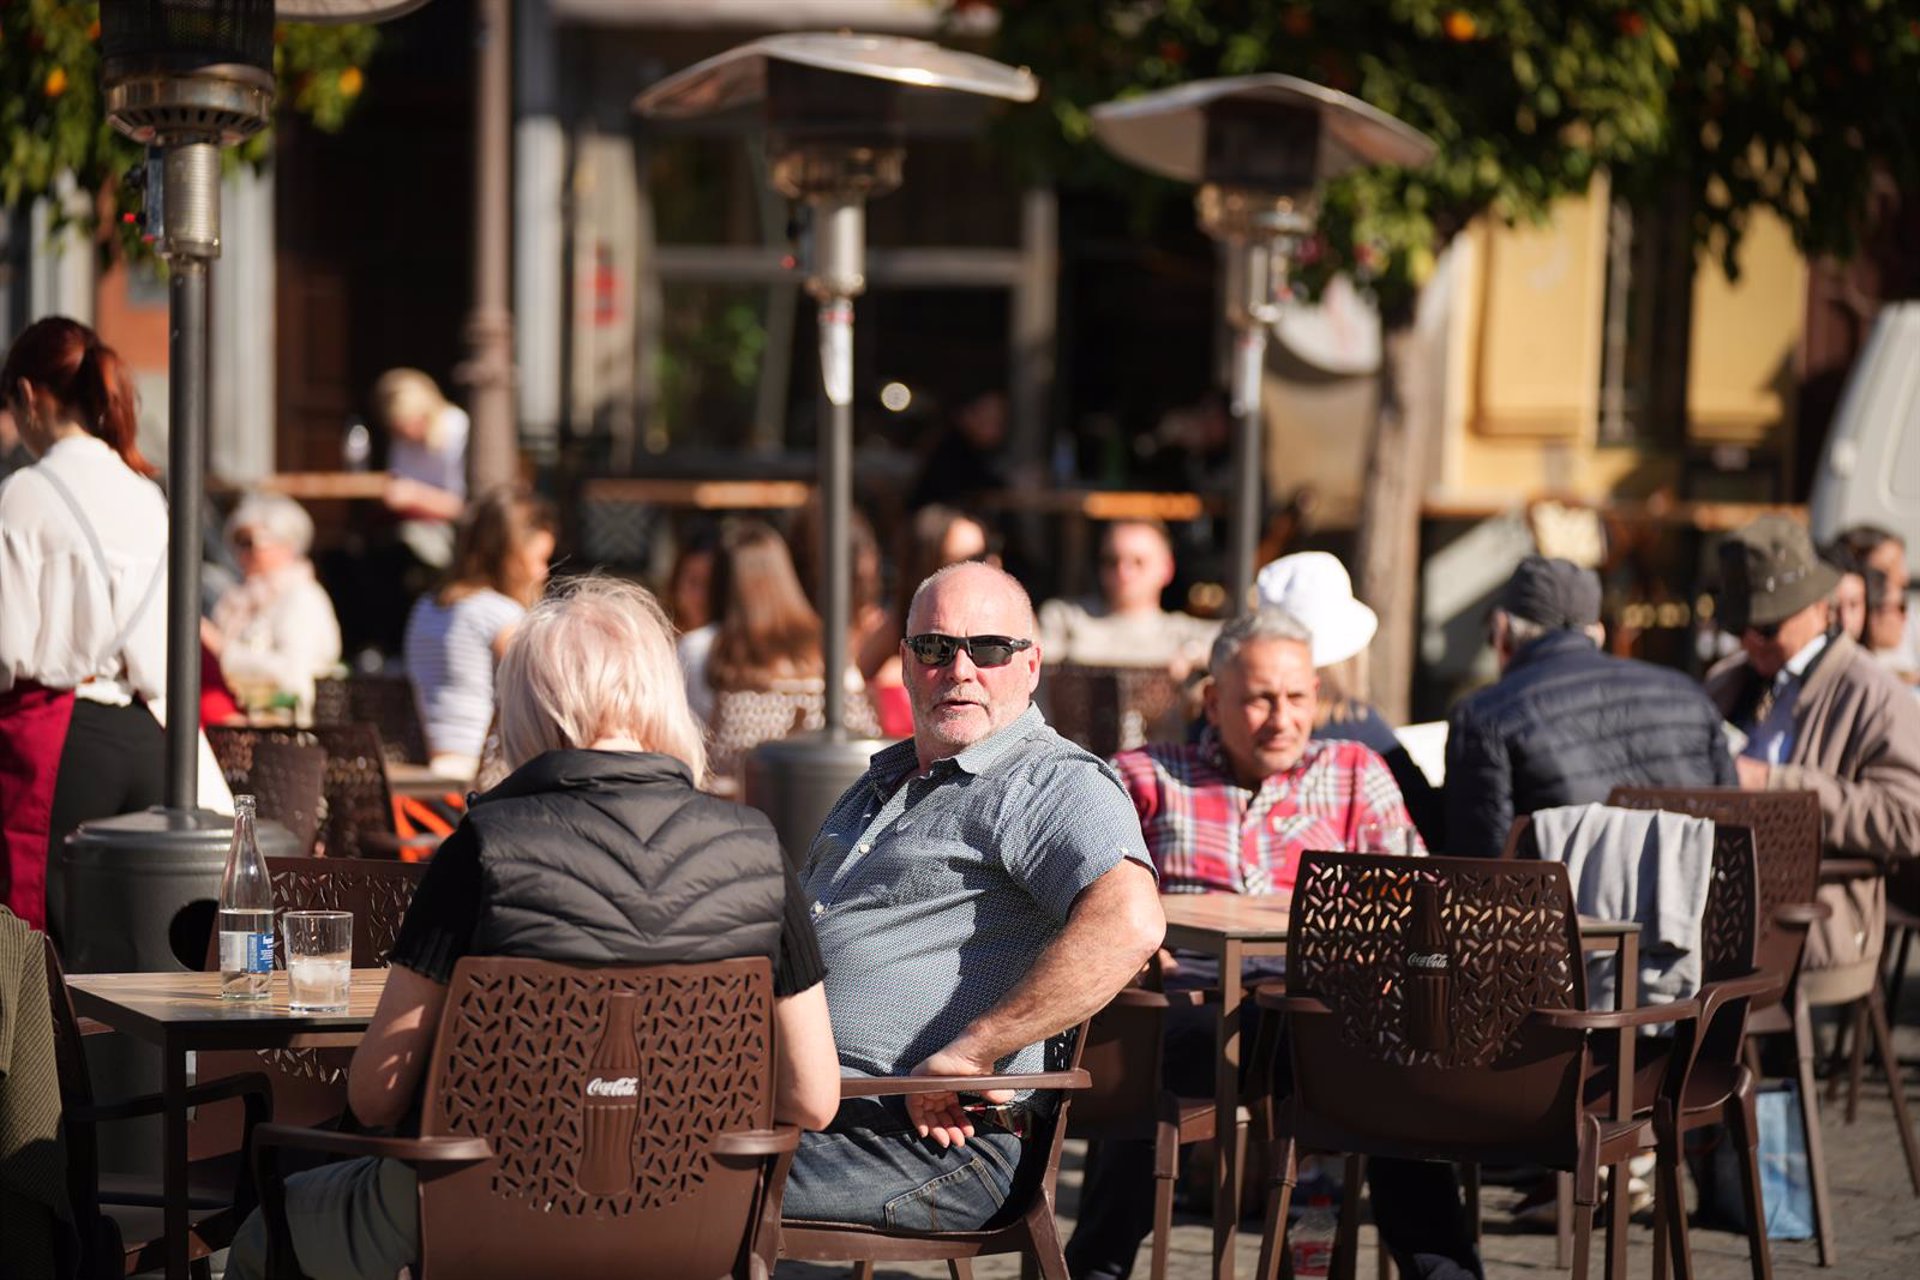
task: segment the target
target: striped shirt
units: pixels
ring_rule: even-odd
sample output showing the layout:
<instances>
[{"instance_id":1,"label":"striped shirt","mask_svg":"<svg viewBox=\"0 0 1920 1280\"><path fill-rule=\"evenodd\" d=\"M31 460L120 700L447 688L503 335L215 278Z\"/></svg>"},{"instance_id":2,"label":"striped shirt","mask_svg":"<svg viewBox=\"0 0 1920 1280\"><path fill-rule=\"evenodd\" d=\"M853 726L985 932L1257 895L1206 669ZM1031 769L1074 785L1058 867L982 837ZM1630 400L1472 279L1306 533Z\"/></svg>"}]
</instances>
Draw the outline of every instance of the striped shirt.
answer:
<instances>
[{"instance_id":1,"label":"striped shirt","mask_svg":"<svg viewBox=\"0 0 1920 1280\"><path fill-rule=\"evenodd\" d=\"M842 1065L870 1075L905 1072L954 1040L970 1023L999 1004L1062 929L1079 892L1128 858L1148 866L1139 826L1110 767L1052 730L1031 706L1017 720L918 777L914 743L908 739L876 754L866 775L839 799L813 843L804 875L826 971L826 991ZM996 1064L1000 1071L1042 1071L1046 1047L1036 1042Z\"/></svg>"},{"instance_id":2,"label":"striped shirt","mask_svg":"<svg viewBox=\"0 0 1920 1280\"><path fill-rule=\"evenodd\" d=\"M501 630L516 624L526 611L521 604L493 590L479 590L443 606L430 594L416 602L405 629L404 650L408 671L419 696L429 748L433 753L480 756L494 709L494 640Z\"/></svg>"},{"instance_id":3,"label":"striped shirt","mask_svg":"<svg viewBox=\"0 0 1920 1280\"><path fill-rule=\"evenodd\" d=\"M1113 762L1133 802L1164 893L1226 892L1255 894L1291 891L1303 851L1359 849L1361 828L1369 822L1405 829L1416 853L1424 851L1388 765L1377 754L1357 741L1312 740L1294 767L1266 779L1256 792L1236 783L1212 730L1197 744L1155 744L1120 754Z\"/></svg>"}]
</instances>

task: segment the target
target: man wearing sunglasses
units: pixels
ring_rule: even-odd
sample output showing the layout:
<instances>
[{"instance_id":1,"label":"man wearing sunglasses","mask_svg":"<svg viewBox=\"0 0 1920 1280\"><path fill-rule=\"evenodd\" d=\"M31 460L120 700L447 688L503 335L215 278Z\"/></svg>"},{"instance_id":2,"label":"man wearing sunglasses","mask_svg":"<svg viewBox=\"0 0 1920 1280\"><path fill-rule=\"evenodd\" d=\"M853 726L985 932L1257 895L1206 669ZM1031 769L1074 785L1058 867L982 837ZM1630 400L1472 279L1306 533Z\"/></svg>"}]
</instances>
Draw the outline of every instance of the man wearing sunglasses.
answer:
<instances>
[{"instance_id":1,"label":"man wearing sunglasses","mask_svg":"<svg viewBox=\"0 0 1920 1280\"><path fill-rule=\"evenodd\" d=\"M1757 790L1812 790L1821 798L1825 844L1830 852L1888 860L1920 853L1920 707L1891 672L1848 636L1829 632L1830 602L1840 571L1816 556L1806 528L1788 516L1769 513L1733 533L1720 546L1722 619L1743 649L1707 674L1707 691L1722 713L1747 739L1736 764L1742 788ZM1884 879L1875 878L1823 886L1820 897L1834 913L1812 927L1803 962L1803 989L1816 1004L1826 992L1859 991L1875 980L1885 921Z\"/></svg>"},{"instance_id":2,"label":"man wearing sunglasses","mask_svg":"<svg viewBox=\"0 0 1920 1280\"><path fill-rule=\"evenodd\" d=\"M928 577L912 598L901 652L915 735L876 754L866 775L839 799L813 843L803 876L827 974L826 991L843 1073L959 1076L1044 1070L1053 1038L1095 1013L1138 972L1165 934L1154 873L1132 808L1112 768L1050 729L1031 702L1041 663L1030 600L1018 582L996 567L967 561ZM783 1197L787 1218L927 1230L976 1229L1000 1211L1046 1098L994 1092L846 1100L828 1131L803 1135Z\"/></svg>"}]
</instances>

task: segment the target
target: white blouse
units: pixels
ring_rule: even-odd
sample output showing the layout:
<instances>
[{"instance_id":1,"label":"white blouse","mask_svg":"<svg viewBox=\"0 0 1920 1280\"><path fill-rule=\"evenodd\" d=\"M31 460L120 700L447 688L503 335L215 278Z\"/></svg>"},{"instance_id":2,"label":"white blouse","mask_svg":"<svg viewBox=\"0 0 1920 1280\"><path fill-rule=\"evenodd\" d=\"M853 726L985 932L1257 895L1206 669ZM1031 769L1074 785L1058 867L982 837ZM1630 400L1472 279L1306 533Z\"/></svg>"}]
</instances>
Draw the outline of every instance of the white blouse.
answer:
<instances>
[{"instance_id":1,"label":"white blouse","mask_svg":"<svg viewBox=\"0 0 1920 1280\"><path fill-rule=\"evenodd\" d=\"M159 487L127 466L104 440L85 434L58 440L37 464L11 475L0 487L0 692L25 679L102 702L122 705L136 696L154 703L165 693L167 509ZM63 482L84 513L90 534L45 472ZM94 538L108 568L102 579Z\"/></svg>"}]
</instances>

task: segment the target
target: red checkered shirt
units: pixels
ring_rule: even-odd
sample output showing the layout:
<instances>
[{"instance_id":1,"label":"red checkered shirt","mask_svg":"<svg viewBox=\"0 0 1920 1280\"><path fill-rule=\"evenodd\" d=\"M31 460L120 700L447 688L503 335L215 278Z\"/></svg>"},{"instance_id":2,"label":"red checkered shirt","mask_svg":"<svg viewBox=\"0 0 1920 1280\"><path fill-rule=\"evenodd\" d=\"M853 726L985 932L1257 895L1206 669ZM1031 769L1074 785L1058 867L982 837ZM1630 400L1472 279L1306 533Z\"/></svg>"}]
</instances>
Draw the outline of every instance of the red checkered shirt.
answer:
<instances>
[{"instance_id":1,"label":"red checkered shirt","mask_svg":"<svg viewBox=\"0 0 1920 1280\"><path fill-rule=\"evenodd\" d=\"M1355 741L1313 740L1293 768L1269 778L1253 793L1235 783L1212 733L1198 744L1157 744L1122 753L1113 760L1135 805L1163 893L1222 891L1238 893L1291 892L1302 851L1357 849L1362 825L1371 822L1407 829L1414 850L1425 853L1388 766L1374 751Z\"/></svg>"}]
</instances>

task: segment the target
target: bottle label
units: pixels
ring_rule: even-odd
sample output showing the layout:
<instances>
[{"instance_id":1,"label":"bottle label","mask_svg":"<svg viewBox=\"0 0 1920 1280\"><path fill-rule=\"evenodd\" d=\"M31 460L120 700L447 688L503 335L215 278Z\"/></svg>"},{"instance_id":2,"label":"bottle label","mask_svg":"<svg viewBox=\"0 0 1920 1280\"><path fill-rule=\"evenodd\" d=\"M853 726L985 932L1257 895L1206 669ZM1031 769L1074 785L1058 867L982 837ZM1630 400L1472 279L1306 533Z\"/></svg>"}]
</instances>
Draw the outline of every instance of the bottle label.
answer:
<instances>
[{"instance_id":1,"label":"bottle label","mask_svg":"<svg viewBox=\"0 0 1920 1280\"><path fill-rule=\"evenodd\" d=\"M1406 954L1406 963L1409 968L1427 971L1446 971L1449 967L1449 956L1444 952L1427 952L1413 951Z\"/></svg>"},{"instance_id":2,"label":"bottle label","mask_svg":"<svg viewBox=\"0 0 1920 1280\"><path fill-rule=\"evenodd\" d=\"M270 933L254 933L238 931L221 931L219 944L220 968L224 972L268 973L273 967L274 934Z\"/></svg>"},{"instance_id":3,"label":"bottle label","mask_svg":"<svg viewBox=\"0 0 1920 1280\"><path fill-rule=\"evenodd\" d=\"M588 1081L585 1090L586 1096L592 1098L634 1098L638 1096L638 1078L633 1076L606 1078L596 1076Z\"/></svg>"}]
</instances>

